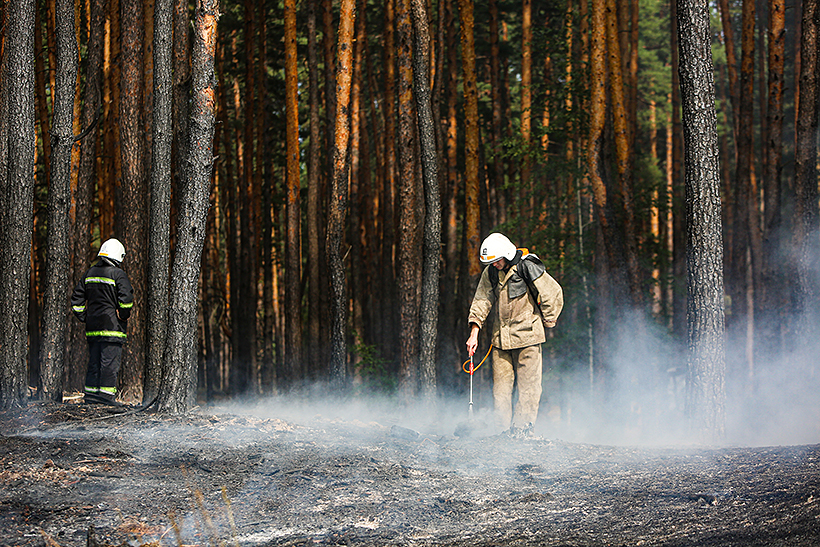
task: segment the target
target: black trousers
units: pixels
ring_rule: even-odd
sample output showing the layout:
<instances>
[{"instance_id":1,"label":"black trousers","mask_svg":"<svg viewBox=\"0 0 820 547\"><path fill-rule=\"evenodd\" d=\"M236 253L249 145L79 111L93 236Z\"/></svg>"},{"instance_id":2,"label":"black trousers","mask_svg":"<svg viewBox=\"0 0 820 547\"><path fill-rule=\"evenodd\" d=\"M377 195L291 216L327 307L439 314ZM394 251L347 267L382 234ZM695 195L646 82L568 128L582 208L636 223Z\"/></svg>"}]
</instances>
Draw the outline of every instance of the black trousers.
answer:
<instances>
[{"instance_id":1,"label":"black trousers","mask_svg":"<svg viewBox=\"0 0 820 547\"><path fill-rule=\"evenodd\" d=\"M97 341L89 341L89 359L85 384L85 391L92 393L104 392L112 395L116 395L117 377L121 363L122 343Z\"/></svg>"}]
</instances>

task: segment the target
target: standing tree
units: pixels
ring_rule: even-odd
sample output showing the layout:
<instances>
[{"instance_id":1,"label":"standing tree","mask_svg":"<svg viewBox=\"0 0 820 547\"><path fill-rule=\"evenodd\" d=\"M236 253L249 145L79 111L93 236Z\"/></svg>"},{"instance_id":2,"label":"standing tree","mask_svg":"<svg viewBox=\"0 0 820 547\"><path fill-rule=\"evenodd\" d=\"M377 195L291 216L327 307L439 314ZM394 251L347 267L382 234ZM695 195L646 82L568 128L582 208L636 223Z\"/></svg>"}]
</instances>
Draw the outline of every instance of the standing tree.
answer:
<instances>
[{"instance_id":1,"label":"standing tree","mask_svg":"<svg viewBox=\"0 0 820 547\"><path fill-rule=\"evenodd\" d=\"M298 101L298 85L296 7L296 0L285 0L284 6L285 58L286 155L287 201L286 207L285 278L285 322L286 342L285 346L286 378L292 382L300 373L302 337L301 304L302 297L301 284L301 238L300 167Z\"/></svg>"},{"instance_id":2,"label":"standing tree","mask_svg":"<svg viewBox=\"0 0 820 547\"><path fill-rule=\"evenodd\" d=\"M81 121L85 134L80 141L81 146L79 163L77 187L75 194L75 207L73 241L73 286L85 275L91 244L91 225L93 198L97 177L97 155L100 131L98 121L100 113L103 70L103 50L105 6L105 0L91 0L90 5L89 35L86 50L86 70ZM87 355L87 345L84 326L81 321L70 321L71 328L69 358L66 363L66 389L75 390L82 387L84 378L84 359Z\"/></svg>"},{"instance_id":3,"label":"standing tree","mask_svg":"<svg viewBox=\"0 0 820 547\"><path fill-rule=\"evenodd\" d=\"M795 141L795 217L794 244L796 259L797 280L794 301L798 304L800 345L814 342L818 308L817 299L820 289L817 282L818 249L817 239L820 216L818 212L817 160L818 108L818 72L820 68L820 56L818 52L818 23L820 16L816 0L802 0L801 55Z\"/></svg>"},{"instance_id":4,"label":"standing tree","mask_svg":"<svg viewBox=\"0 0 820 547\"><path fill-rule=\"evenodd\" d=\"M429 402L436 396L436 346L438 326L439 278L441 255L441 210L438 175L438 163L436 145L436 121L433 115L429 80L430 44L427 4L421 0L412 0L411 9L415 33L414 50L414 93L416 98L425 202L422 266L422 290L420 320L420 387L423 398Z\"/></svg>"},{"instance_id":5,"label":"standing tree","mask_svg":"<svg viewBox=\"0 0 820 547\"><path fill-rule=\"evenodd\" d=\"M336 101L335 144L333 152L333 167L331 193L329 205L327 229L326 250L329 266L331 289L331 337L330 378L336 389L340 390L345 386L347 371L346 348L347 300L346 279L343 262L342 247L347 209L349 163L348 158L350 127L349 109L352 74L353 49L352 44L355 15L355 0L342 0L340 14L338 38L338 56L336 68Z\"/></svg>"},{"instance_id":6,"label":"standing tree","mask_svg":"<svg viewBox=\"0 0 820 547\"><path fill-rule=\"evenodd\" d=\"M71 157L75 141L73 131L73 112L79 60L75 29L73 0L56 0L57 61L55 80L56 84L51 135L52 148L50 181L48 199L48 220L47 251L43 320L43 335L40 356L40 399L62 402L62 372L65 350L65 338L68 313L69 283L69 210L71 203Z\"/></svg>"},{"instance_id":7,"label":"standing tree","mask_svg":"<svg viewBox=\"0 0 820 547\"><path fill-rule=\"evenodd\" d=\"M27 336L33 215L34 167L36 148L34 125L34 38L35 0L11 0L5 5L8 16L3 53L3 95L0 99L4 105L5 115L0 122L8 130L3 132L8 140L2 147L7 150L6 161L0 164L0 234L4 243L0 249L0 273L2 280L0 287L0 301L7 315L0 328L0 408L9 408L23 404L27 393Z\"/></svg>"},{"instance_id":8,"label":"standing tree","mask_svg":"<svg viewBox=\"0 0 820 547\"><path fill-rule=\"evenodd\" d=\"M175 306L170 307L163 374L157 406L161 412L176 413L185 412L195 404L197 377L197 310L201 257L206 231L211 181L214 162L213 147L216 107L215 52L216 48L217 22L219 17L217 0L197 0L195 8L192 60L192 86L189 153L184 188L179 203L178 227L170 295Z\"/></svg>"},{"instance_id":9,"label":"standing tree","mask_svg":"<svg viewBox=\"0 0 820 547\"><path fill-rule=\"evenodd\" d=\"M125 348L119 381L126 396L141 395L145 357L146 303L146 275L148 202L145 198L148 192L148 185L145 177L144 160L145 139L143 118L144 102L144 25L143 2L139 0L120 0L121 50L121 68L119 116L118 122L122 163L122 202L115 204L121 222L117 228L122 230L122 240L128 254L126 265L134 290L134 305L128 325L130 342Z\"/></svg>"},{"instance_id":10,"label":"standing tree","mask_svg":"<svg viewBox=\"0 0 820 547\"><path fill-rule=\"evenodd\" d=\"M173 132L172 110L173 104L172 46L173 38L173 0L156 0L154 6L154 35L153 39L154 73L152 159L149 244L148 249L148 311L147 354L143 393L145 402L157 394L161 373L167 326L170 258L170 221Z\"/></svg>"},{"instance_id":11,"label":"standing tree","mask_svg":"<svg viewBox=\"0 0 820 547\"><path fill-rule=\"evenodd\" d=\"M404 400L408 401L416 395L417 380L419 337L419 318L420 258L415 149L416 145L412 88L412 24L410 18L409 0L396 0L396 25L399 42L397 55L398 69L398 107L399 119L398 145L400 174L399 181L399 211L398 234L399 239L398 272L400 315L400 342L399 389Z\"/></svg>"},{"instance_id":12,"label":"standing tree","mask_svg":"<svg viewBox=\"0 0 820 547\"><path fill-rule=\"evenodd\" d=\"M725 375L723 267L718 142L708 4L703 0L679 0L677 4L680 53L680 77L683 111L685 150L685 174L688 235L687 267L688 273L688 324L689 353L687 413L693 430L703 439L718 440L723 437L725 425Z\"/></svg>"},{"instance_id":13,"label":"standing tree","mask_svg":"<svg viewBox=\"0 0 820 547\"><path fill-rule=\"evenodd\" d=\"M461 23L461 33L465 130L465 193L466 207L464 228L467 242L465 251L469 265L467 278L468 286L474 287L481 272L481 265L479 261L479 248L481 239L480 226L479 185L479 146L478 99L476 77L474 23L473 3L469 0L458 0Z\"/></svg>"}]
</instances>

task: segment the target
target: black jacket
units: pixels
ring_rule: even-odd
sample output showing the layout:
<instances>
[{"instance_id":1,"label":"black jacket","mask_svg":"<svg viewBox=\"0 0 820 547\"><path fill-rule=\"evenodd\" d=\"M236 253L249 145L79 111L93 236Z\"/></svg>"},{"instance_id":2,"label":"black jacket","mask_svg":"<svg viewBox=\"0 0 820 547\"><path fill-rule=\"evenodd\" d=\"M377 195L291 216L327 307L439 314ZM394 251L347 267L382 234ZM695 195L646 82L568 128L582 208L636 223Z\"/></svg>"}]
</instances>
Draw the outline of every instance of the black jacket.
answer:
<instances>
[{"instance_id":1,"label":"black jacket","mask_svg":"<svg viewBox=\"0 0 820 547\"><path fill-rule=\"evenodd\" d=\"M101 258L86 274L74 289L71 300L72 308L78 319L86 324L86 335L89 340L111 342L123 342L126 338L126 322L129 317L133 304L133 289L125 272L108 260Z\"/></svg>"}]
</instances>

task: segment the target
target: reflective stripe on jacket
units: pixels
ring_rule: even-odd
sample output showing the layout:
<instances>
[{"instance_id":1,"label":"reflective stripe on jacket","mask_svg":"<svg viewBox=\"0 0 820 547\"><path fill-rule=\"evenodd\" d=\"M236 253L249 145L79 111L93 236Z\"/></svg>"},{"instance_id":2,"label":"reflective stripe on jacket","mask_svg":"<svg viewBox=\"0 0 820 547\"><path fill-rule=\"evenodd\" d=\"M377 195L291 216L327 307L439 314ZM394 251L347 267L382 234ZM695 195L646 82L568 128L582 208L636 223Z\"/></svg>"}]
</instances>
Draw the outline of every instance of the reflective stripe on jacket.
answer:
<instances>
[{"instance_id":1,"label":"reflective stripe on jacket","mask_svg":"<svg viewBox=\"0 0 820 547\"><path fill-rule=\"evenodd\" d=\"M74 289L71 300L72 309L79 320L86 323L86 337L97 341L120 342L125 341L127 323L133 304L133 290L125 271L101 258L86 274Z\"/></svg>"}]
</instances>

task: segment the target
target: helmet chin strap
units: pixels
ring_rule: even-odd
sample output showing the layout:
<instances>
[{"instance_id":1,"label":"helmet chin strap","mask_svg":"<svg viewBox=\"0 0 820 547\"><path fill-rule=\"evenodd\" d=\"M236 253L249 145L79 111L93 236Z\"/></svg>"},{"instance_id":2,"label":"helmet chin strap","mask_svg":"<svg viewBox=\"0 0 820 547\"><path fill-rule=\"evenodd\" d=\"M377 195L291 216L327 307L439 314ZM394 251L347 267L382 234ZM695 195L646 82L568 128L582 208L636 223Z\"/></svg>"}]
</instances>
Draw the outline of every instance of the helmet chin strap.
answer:
<instances>
[{"instance_id":1,"label":"helmet chin strap","mask_svg":"<svg viewBox=\"0 0 820 547\"><path fill-rule=\"evenodd\" d=\"M108 257L102 256L100 256L101 259L108 264L115 267L120 267L120 264L116 261Z\"/></svg>"}]
</instances>

